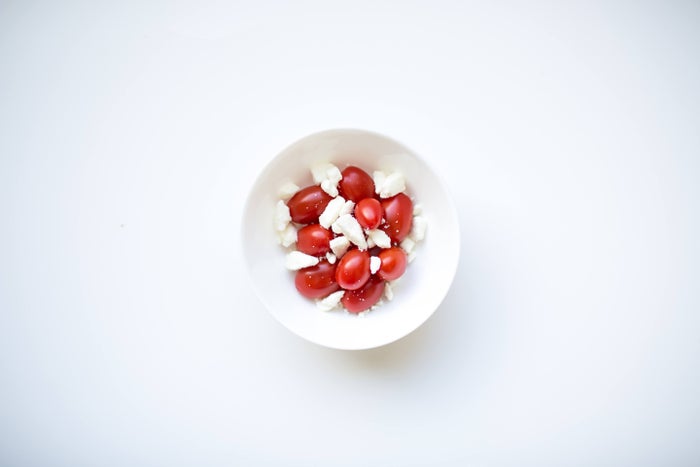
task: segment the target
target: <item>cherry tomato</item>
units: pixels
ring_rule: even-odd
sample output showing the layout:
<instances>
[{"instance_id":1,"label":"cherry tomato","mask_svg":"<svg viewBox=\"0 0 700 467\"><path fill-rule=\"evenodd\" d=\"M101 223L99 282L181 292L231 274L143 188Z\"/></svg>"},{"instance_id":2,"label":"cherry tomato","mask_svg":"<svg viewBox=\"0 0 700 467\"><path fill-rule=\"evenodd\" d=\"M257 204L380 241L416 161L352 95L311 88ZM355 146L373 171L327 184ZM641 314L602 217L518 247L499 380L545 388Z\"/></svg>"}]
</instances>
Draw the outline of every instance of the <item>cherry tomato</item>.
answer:
<instances>
[{"instance_id":1,"label":"cherry tomato","mask_svg":"<svg viewBox=\"0 0 700 467\"><path fill-rule=\"evenodd\" d=\"M341 172L343 177L339 183L339 192L345 199L349 199L356 203L365 198L370 198L374 197L375 186L373 181L369 174L357 167L353 166L349 166Z\"/></svg>"},{"instance_id":2,"label":"cherry tomato","mask_svg":"<svg viewBox=\"0 0 700 467\"><path fill-rule=\"evenodd\" d=\"M330 249L329 241L333 239L333 233L318 224L311 224L300 229L297 234L297 249L303 253L314 256L318 256L325 255Z\"/></svg>"},{"instance_id":3,"label":"cherry tomato","mask_svg":"<svg viewBox=\"0 0 700 467\"><path fill-rule=\"evenodd\" d=\"M331 264L326 261L320 261L317 265L310 267L298 270L295 279L295 285L298 291L304 296L308 298L319 298L324 297L340 288L335 279L336 265Z\"/></svg>"},{"instance_id":4,"label":"cherry tomato","mask_svg":"<svg viewBox=\"0 0 700 467\"><path fill-rule=\"evenodd\" d=\"M351 313L358 313L369 309L379 301L384 291L385 285L385 281L377 276L372 276L363 287L356 290L347 290L341 300L341 302L346 310Z\"/></svg>"},{"instance_id":5,"label":"cherry tomato","mask_svg":"<svg viewBox=\"0 0 700 467\"><path fill-rule=\"evenodd\" d=\"M363 286L370 277L370 257L368 252L355 249L349 251L342 257L338 263L336 271L336 281L343 289L350 290L354 290Z\"/></svg>"},{"instance_id":6,"label":"cherry tomato","mask_svg":"<svg viewBox=\"0 0 700 467\"><path fill-rule=\"evenodd\" d=\"M310 186L300 190L288 201L287 206L289 207L292 220L297 223L306 224L317 222L320 215L325 209L332 198L318 186Z\"/></svg>"},{"instance_id":7,"label":"cherry tomato","mask_svg":"<svg viewBox=\"0 0 700 467\"><path fill-rule=\"evenodd\" d=\"M380 268L377 274L383 279L389 281L397 279L402 276L406 269L407 265L407 257L405 252L400 247L391 247L380 252L378 256L381 262Z\"/></svg>"},{"instance_id":8,"label":"cherry tomato","mask_svg":"<svg viewBox=\"0 0 700 467\"><path fill-rule=\"evenodd\" d=\"M403 193L399 193L398 195L381 201L384 212L385 223L381 227L387 234L393 242L400 242L409 234L412 224L413 205L411 199Z\"/></svg>"},{"instance_id":9,"label":"cherry tomato","mask_svg":"<svg viewBox=\"0 0 700 467\"><path fill-rule=\"evenodd\" d=\"M355 207L354 213L357 220L364 229L376 229L380 224L383 212L382 206L378 200L373 198L365 198L358 202Z\"/></svg>"}]
</instances>

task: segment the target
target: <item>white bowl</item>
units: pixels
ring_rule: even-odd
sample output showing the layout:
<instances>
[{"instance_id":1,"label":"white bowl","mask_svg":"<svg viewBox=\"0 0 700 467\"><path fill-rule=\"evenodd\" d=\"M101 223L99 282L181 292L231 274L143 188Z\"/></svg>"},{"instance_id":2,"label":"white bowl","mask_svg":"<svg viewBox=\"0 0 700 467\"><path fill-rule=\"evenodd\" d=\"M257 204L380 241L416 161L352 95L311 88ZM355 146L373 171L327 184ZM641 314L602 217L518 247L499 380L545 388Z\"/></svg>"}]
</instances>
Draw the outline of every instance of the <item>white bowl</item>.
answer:
<instances>
[{"instance_id":1,"label":"white bowl","mask_svg":"<svg viewBox=\"0 0 700 467\"><path fill-rule=\"evenodd\" d=\"M453 280L459 259L460 237L456 210L443 182L424 161L400 143L379 134L356 129L339 129L320 132L303 138L282 151L266 167L256 181L246 201L243 223L243 248L248 269L256 293L272 315L284 326L294 333L314 343L337 349L367 349L388 344L412 332L428 319L442 302ZM313 183L309 168L318 162L330 162L342 169L348 165L356 165L371 174L373 170L403 172L407 182L407 194L423 207L423 215L428 223L427 237L417 246L417 256L394 288L394 298L375 310L360 316L337 310L326 312L319 310L314 301L301 296L294 287L294 273L285 269L284 262L286 250L278 244L273 222L278 188L290 180L303 187Z\"/></svg>"}]
</instances>

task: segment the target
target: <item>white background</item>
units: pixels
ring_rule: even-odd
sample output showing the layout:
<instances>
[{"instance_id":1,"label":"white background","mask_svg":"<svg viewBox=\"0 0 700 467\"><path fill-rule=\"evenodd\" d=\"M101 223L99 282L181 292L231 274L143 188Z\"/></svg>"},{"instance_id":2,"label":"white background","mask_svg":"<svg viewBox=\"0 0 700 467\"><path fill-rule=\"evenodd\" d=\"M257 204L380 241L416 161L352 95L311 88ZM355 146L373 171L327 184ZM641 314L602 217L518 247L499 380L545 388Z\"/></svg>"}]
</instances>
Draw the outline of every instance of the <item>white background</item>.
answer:
<instances>
[{"instance_id":1,"label":"white background","mask_svg":"<svg viewBox=\"0 0 700 467\"><path fill-rule=\"evenodd\" d=\"M700 5L696 2L305 2L134 2L0 2L0 465L7 466L428 466L688 466L700 464L700 266L700 188ZM252 294L243 264L239 229L244 199L260 169L283 147L306 134L333 127L360 127L390 135L420 153L446 180L459 208L463 248L454 286L438 312L419 330L389 347L359 352L332 351L303 341L276 323Z\"/></svg>"}]
</instances>

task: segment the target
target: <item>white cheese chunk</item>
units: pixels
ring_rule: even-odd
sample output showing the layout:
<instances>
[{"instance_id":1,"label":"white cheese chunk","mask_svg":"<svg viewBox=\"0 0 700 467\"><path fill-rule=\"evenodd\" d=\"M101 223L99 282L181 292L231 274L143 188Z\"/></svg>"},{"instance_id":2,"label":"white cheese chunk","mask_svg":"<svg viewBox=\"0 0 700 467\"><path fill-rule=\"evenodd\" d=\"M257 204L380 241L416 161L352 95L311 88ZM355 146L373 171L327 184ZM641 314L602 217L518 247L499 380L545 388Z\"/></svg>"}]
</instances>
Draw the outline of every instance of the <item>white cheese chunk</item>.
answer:
<instances>
[{"instance_id":1,"label":"white cheese chunk","mask_svg":"<svg viewBox=\"0 0 700 467\"><path fill-rule=\"evenodd\" d=\"M410 233L410 237L416 242L420 241L424 239L427 227L427 223L426 219L421 216L414 216L412 223L412 228Z\"/></svg>"},{"instance_id":2,"label":"white cheese chunk","mask_svg":"<svg viewBox=\"0 0 700 467\"><path fill-rule=\"evenodd\" d=\"M335 308L339 305L342 298L345 292L344 290L339 290L341 291L334 292L322 299L317 301L317 305L320 310L325 311L329 311Z\"/></svg>"},{"instance_id":3,"label":"white cheese chunk","mask_svg":"<svg viewBox=\"0 0 700 467\"><path fill-rule=\"evenodd\" d=\"M342 180L342 174L340 170L335 166L331 164L329 168L327 169L326 174L326 178L336 183Z\"/></svg>"},{"instance_id":4,"label":"white cheese chunk","mask_svg":"<svg viewBox=\"0 0 700 467\"><path fill-rule=\"evenodd\" d=\"M381 260L380 258L376 256L372 256L371 258L370 256L370 270L371 274L375 274L380 269L381 265Z\"/></svg>"},{"instance_id":5,"label":"white cheese chunk","mask_svg":"<svg viewBox=\"0 0 700 467\"><path fill-rule=\"evenodd\" d=\"M344 205L339 214L339 216L341 216L345 214L352 214L354 210L355 204L352 200L347 200Z\"/></svg>"},{"instance_id":6,"label":"white cheese chunk","mask_svg":"<svg viewBox=\"0 0 700 467\"><path fill-rule=\"evenodd\" d=\"M374 241L371 237L367 236L366 240L367 242L368 248L372 248L376 246L375 242ZM365 232L367 233L370 232L366 230Z\"/></svg>"},{"instance_id":7,"label":"white cheese chunk","mask_svg":"<svg viewBox=\"0 0 700 467\"><path fill-rule=\"evenodd\" d=\"M378 170L373 172L373 179L375 187L375 193L380 194L381 189L384 184L386 178L386 174L383 172Z\"/></svg>"},{"instance_id":8,"label":"white cheese chunk","mask_svg":"<svg viewBox=\"0 0 700 467\"><path fill-rule=\"evenodd\" d=\"M342 257L348 249L350 244L349 240L344 236L340 236L335 238L330 241L330 247L334 255L338 258Z\"/></svg>"},{"instance_id":9,"label":"white cheese chunk","mask_svg":"<svg viewBox=\"0 0 700 467\"><path fill-rule=\"evenodd\" d=\"M292 197L297 191L301 188L292 182L287 182L280 187L278 191L278 195L280 199L286 201Z\"/></svg>"},{"instance_id":10,"label":"white cheese chunk","mask_svg":"<svg viewBox=\"0 0 700 467\"><path fill-rule=\"evenodd\" d=\"M391 282L386 282L384 292L384 297L389 301L393 300L393 296L394 296Z\"/></svg>"},{"instance_id":11,"label":"white cheese chunk","mask_svg":"<svg viewBox=\"0 0 700 467\"><path fill-rule=\"evenodd\" d=\"M391 247L391 239L383 230L379 229L375 229L371 230L366 231L370 240L371 239L376 246L383 248L387 248Z\"/></svg>"},{"instance_id":12,"label":"white cheese chunk","mask_svg":"<svg viewBox=\"0 0 700 467\"><path fill-rule=\"evenodd\" d=\"M293 224L289 223L286 227L279 235L280 244L285 247L288 247L297 242L297 231Z\"/></svg>"},{"instance_id":13,"label":"white cheese chunk","mask_svg":"<svg viewBox=\"0 0 700 467\"><path fill-rule=\"evenodd\" d=\"M330 201L323 212L319 218L319 224L327 229L336 221L340 214L341 209L345 206L345 199L341 197L336 197Z\"/></svg>"},{"instance_id":14,"label":"white cheese chunk","mask_svg":"<svg viewBox=\"0 0 700 467\"><path fill-rule=\"evenodd\" d=\"M290 212L288 206L281 200L279 200L276 205L275 214L275 227L278 232L283 232L291 220Z\"/></svg>"},{"instance_id":15,"label":"white cheese chunk","mask_svg":"<svg viewBox=\"0 0 700 467\"><path fill-rule=\"evenodd\" d=\"M298 251L293 251L288 253L285 260L285 265L287 269L293 270L297 270L308 267L313 266L319 263L319 259L316 257L308 255Z\"/></svg>"},{"instance_id":16,"label":"white cheese chunk","mask_svg":"<svg viewBox=\"0 0 700 467\"><path fill-rule=\"evenodd\" d=\"M405 184L405 180L403 174L399 172L394 172L387 176L382 185L378 193L381 198L389 198L398 194L402 192L406 189Z\"/></svg>"},{"instance_id":17,"label":"white cheese chunk","mask_svg":"<svg viewBox=\"0 0 700 467\"><path fill-rule=\"evenodd\" d=\"M324 180L328 178L328 171L334 167L332 164L326 162L317 164L311 167L311 172L313 179L316 184L320 184Z\"/></svg>"},{"instance_id":18,"label":"white cheese chunk","mask_svg":"<svg viewBox=\"0 0 700 467\"><path fill-rule=\"evenodd\" d=\"M409 237L406 237L400 244L401 248L408 254L410 254L413 250L415 248L416 242Z\"/></svg>"},{"instance_id":19,"label":"white cheese chunk","mask_svg":"<svg viewBox=\"0 0 700 467\"><path fill-rule=\"evenodd\" d=\"M337 257L331 252L327 252L326 254L326 258L329 263L331 264L335 264Z\"/></svg>"},{"instance_id":20,"label":"white cheese chunk","mask_svg":"<svg viewBox=\"0 0 700 467\"><path fill-rule=\"evenodd\" d=\"M422 215L423 209L421 204L414 204L413 213L414 216Z\"/></svg>"},{"instance_id":21,"label":"white cheese chunk","mask_svg":"<svg viewBox=\"0 0 700 467\"><path fill-rule=\"evenodd\" d=\"M337 197L339 193L338 190L337 185L338 183L328 179L324 179L320 184L320 186L324 192L325 192L332 197Z\"/></svg>"},{"instance_id":22,"label":"white cheese chunk","mask_svg":"<svg viewBox=\"0 0 700 467\"><path fill-rule=\"evenodd\" d=\"M354 244L357 245L360 250L367 250L367 244L365 236L361 226L357 220L351 214L346 214L339 217L333 225L337 227L344 236Z\"/></svg>"},{"instance_id":23,"label":"white cheese chunk","mask_svg":"<svg viewBox=\"0 0 700 467\"><path fill-rule=\"evenodd\" d=\"M408 258L407 258L409 263L413 262L413 261L416 257L416 253L417 252L413 251L412 252L408 254Z\"/></svg>"}]
</instances>

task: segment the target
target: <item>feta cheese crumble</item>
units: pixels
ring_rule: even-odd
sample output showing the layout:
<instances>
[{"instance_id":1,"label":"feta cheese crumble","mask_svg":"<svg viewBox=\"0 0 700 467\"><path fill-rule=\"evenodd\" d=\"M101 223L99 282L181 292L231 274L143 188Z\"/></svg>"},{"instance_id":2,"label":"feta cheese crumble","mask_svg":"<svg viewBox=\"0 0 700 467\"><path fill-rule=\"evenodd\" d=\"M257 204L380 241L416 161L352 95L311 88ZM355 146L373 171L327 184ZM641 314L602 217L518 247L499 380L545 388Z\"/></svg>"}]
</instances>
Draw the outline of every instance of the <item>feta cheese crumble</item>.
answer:
<instances>
[{"instance_id":1,"label":"feta cheese crumble","mask_svg":"<svg viewBox=\"0 0 700 467\"><path fill-rule=\"evenodd\" d=\"M370 272L371 274L375 274L380 269L381 265L381 260L380 258L376 256L372 256L371 258L370 256Z\"/></svg>"},{"instance_id":2,"label":"feta cheese crumble","mask_svg":"<svg viewBox=\"0 0 700 467\"><path fill-rule=\"evenodd\" d=\"M339 232L346 236L349 241L356 245L357 245L360 250L366 250L368 247L362 228L357 220L350 214L346 214L339 217L333 225L333 229L335 232L336 226Z\"/></svg>"},{"instance_id":3,"label":"feta cheese crumble","mask_svg":"<svg viewBox=\"0 0 700 467\"><path fill-rule=\"evenodd\" d=\"M293 270L297 270L317 265L319 263L319 259L316 257L308 255L298 251L290 251L286 256L285 261L285 265L287 269Z\"/></svg>"},{"instance_id":4,"label":"feta cheese crumble","mask_svg":"<svg viewBox=\"0 0 700 467\"><path fill-rule=\"evenodd\" d=\"M291 221L290 211L287 205L281 200L279 200L276 205L275 212L275 227L278 232L284 231L287 226Z\"/></svg>"},{"instance_id":5,"label":"feta cheese crumble","mask_svg":"<svg viewBox=\"0 0 700 467\"><path fill-rule=\"evenodd\" d=\"M326 297L320 300L317 300L317 305L320 310L325 311L329 311L339 306L341 300L344 295L345 291L341 290L332 293Z\"/></svg>"}]
</instances>

